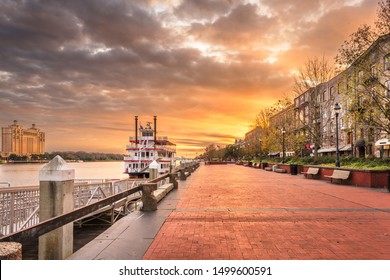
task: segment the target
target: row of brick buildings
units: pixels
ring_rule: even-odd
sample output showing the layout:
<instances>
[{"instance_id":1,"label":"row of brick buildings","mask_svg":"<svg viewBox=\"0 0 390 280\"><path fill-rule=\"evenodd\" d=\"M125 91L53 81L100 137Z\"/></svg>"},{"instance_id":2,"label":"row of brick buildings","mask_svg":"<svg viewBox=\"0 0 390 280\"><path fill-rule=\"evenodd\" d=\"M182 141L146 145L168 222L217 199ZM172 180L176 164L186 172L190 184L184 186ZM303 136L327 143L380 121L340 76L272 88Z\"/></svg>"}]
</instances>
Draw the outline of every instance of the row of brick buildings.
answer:
<instances>
[{"instance_id":1,"label":"row of brick buildings","mask_svg":"<svg viewBox=\"0 0 390 280\"><path fill-rule=\"evenodd\" d=\"M284 129L286 138L286 151L294 151L298 153L314 153L316 149L319 155L331 155L336 153L336 120L334 108L336 103L341 107L338 116L338 137L339 150L341 154L349 154L361 157L369 156L384 157L390 157L390 33L378 38L351 66L330 80L309 89L294 99L293 104L270 118L270 128L276 131Z\"/></svg>"},{"instance_id":2,"label":"row of brick buildings","mask_svg":"<svg viewBox=\"0 0 390 280\"><path fill-rule=\"evenodd\" d=\"M30 156L33 154L45 154L45 133L39 129L33 123L31 128L25 129L17 123L16 119L12 124L7 127L2 127L1 148L1 157L8 157L12 154L19 156Z\"/></svg>"}]
</instances>

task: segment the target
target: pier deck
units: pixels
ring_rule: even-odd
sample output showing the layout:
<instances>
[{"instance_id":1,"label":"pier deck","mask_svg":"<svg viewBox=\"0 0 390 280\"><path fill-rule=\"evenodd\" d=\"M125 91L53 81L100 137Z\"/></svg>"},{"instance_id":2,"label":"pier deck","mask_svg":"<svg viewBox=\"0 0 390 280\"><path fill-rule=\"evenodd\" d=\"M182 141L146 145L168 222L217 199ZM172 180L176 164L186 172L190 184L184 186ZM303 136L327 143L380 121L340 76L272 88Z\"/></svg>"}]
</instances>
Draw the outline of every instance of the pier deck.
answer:
<instances>
[{"instance_id":1,"label":"pier deck","mask_svg":"<svg viewBox=\"0 0 390 280\"><path fill-rule=\"evenodd\" d=\"M245 259L320 260L324 259L335 260L341 259L352 260L363 259L386 260L390 259L390 195L386 190L382 190L332 184L326 181L306 179L301 175L282 174L235 165L203 165L184 182L180 181L179 190L174 191L162 200L157 211L149 213L136 212L120 220L108 230L74 254L70 259L141 259L162 260L183 259L213 260L217 259L232 260Z\"/></svg>"}]
</instances>

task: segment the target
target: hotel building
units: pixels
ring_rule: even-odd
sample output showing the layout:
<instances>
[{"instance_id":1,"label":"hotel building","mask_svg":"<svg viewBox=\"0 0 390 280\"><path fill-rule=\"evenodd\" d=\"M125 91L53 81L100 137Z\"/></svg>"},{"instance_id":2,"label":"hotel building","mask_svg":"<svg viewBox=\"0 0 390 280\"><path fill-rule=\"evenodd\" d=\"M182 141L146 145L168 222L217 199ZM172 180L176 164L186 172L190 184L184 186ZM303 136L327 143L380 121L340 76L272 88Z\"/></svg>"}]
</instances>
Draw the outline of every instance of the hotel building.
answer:
<instances>
[{"instance_id":1,"label":"hotel building","mask_svg":"<svg viewBox=\"0 0 390 280\"><path fill-rule=\"evenodd\" d=\"M10 125L7 127L2 127L2 156L7 157L12 154L19 156L30 156L33 154L45 154L45 132L41 131L40 129L36 128L35 124L32 124L32 127L28 129L23 129L15 120L12 125Z\"/></svg>"}]
</instances>

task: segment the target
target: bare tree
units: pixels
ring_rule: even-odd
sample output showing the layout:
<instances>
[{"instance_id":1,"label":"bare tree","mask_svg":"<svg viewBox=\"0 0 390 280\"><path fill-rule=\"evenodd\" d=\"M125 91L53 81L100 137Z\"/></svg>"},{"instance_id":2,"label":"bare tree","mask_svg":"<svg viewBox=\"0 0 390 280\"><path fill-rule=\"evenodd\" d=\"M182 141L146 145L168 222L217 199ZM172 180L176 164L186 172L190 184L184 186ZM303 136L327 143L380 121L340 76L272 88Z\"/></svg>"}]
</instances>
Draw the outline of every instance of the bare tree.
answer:
<instances>
[{"instance_id":1,"label":"bare tree","mask_svg":"<svg viewBox=\"0 0 390 280\"><path fill-rule=\"evenodd\" d=\"M293 90L296 96L300 95L310 89L315 87L320 84L329 80L334 76L334 67L327 61L324 56L320 57L315 56L311 58L308 58L304 65L300 70L298 75L294 77L294 83Z\"/></svg>"},{"instance_id":2,"label":"bare tree","mask_svg":"<svg viewBox=\"0 0 390 280\"><path fill-rule=\"evenodd\" d=\"M296 77L294 77L294 91L298 99L299 105L297 108L295 119L296 119L296 127L295 136L297 143L302 145L302 142L311 142L314 146L314 156L316 161L318 155L317 151L322 141L322 132L327 125L331 115L322 111L323 106L329 107L333 100L334 96L323 94L327 90L326 86L320 86L322 85L330 80L334 75L334 69L325 58L323 55L321 58L317 57L309 58L308 59Z\"/></svg>"},{"instance_id":3,"label":"bare tree","mask_svg":"<svg viewBox=\"0 0 390 280\"><path fill-rule=\"evenodd\" d=\"M378 2L377 18L374 23L375 27L365 24L359 27L356 32L354 32L350 35L348 40L345 41L339 49L339 51L335 59L337 67L337 70L341 72L347 68L362 55L364 51L368 49L370 45L372 45L379 36L384 35L390 33L390 0L382 0Z\"/></svg>"},{"instance_id":4,"label":"bare tree","mask_svg":"<svg viewBox=\"0 0 390 280\"><path fill-rule=\"evenodd\" d=\"M378 31L378 35L382 35L389 34L390 32L390 0L381 0L378 4L377 18L375 24L376 27Z\"/></svg>"}]
</instances>

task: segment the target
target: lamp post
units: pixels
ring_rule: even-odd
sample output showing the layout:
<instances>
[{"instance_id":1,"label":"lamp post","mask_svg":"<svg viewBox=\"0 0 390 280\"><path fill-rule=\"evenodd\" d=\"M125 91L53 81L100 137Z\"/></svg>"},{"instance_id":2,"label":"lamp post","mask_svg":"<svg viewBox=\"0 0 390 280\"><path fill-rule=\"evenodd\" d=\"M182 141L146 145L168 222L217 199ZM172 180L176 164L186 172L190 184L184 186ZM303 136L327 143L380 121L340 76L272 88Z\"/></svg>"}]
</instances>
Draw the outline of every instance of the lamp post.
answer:
<instances>
[{"instance_id":1,"label":"lamp post","mask_svg":"<svg viewBox=\"0 0 390 280\"><path fill-rule=\"evenodd\" d=\"M284 127L282 127L282 163L284 163L285 159L285 135L286 131Z\"/></svg>"},{"instance_id":2,"label":"lamp post","mask_svg":"<svg viewBox=\"0 0 390 280\"><path fill-rule=\"evenodd\" d=\"M339 152L339 147L338 130L338 121L339 113L341 109L341 108L337 102L334 107L335 116L336 124L336 163L336 167L340 167Z\"/></svg>"}]
</instances>

